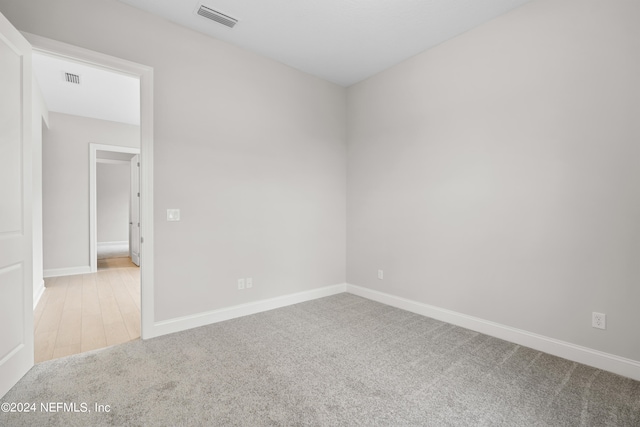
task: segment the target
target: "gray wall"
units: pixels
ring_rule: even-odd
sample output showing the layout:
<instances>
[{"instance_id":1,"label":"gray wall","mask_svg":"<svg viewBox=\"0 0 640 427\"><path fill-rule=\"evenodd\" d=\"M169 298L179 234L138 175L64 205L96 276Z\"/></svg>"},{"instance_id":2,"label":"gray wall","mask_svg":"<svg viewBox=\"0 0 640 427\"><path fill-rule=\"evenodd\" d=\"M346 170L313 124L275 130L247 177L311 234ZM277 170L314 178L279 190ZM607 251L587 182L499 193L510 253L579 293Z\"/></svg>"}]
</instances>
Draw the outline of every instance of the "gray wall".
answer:
<instances>
[{"instance_id":1,"label":"gray wall","mask_svg":"<svg viewBox=\"0 0 640 427\"><path fill-rule=\"evenodd\" d=\"M640 2L619 0L537 0L352 87L348 90L348 282L640 361L640 284L640 43ZM604 331L591 328L591 311L607 313L608 329ZM379 267L385 270L385 280L375 278Z\"/></svg>"},{"instance_id":2,"label":"gray wall","mask_svg":"<svg viewBox=\"0 0 640 427\"><path fill-rule=\"evenodd\" d=\"M97 163L96 174L96 205L97 227L97 243L116 242L128 242L129 238L130 173L130 164Z\"/></svg>"},{"instance_id":3,"label":"gray wall","mask_svg":"<svg viewBox=\"0 0 640 427\"><path fill-rule=\"evenodd\" d=\"M43 176L43 251L45 272L50 269L89 267L89 144L93 143L134 147L139 147L140 132L138 126L49 112L49 128L43 131Z\"/></svg>"},{"instance_id":4,"label":"gray wall","mask_svg":"<svg viewBox=\"0 0 640 427\"><path fill-rule=\"evenodd\" d=\"M21 30L66 42L154 67L154 121L155 251L154 294L157 321L345 282L346 179L345 89L265 58L176 25L114 0L35 0L27 2L0 0L0 11ZM166 208L181 208L181 222L166 223ZM238 292L236 280L242 277L254 277L253 289ZM88 263L84 252L67 261ZM84 244L83 236L77 242Z\"/></svg>"}]
</instances>

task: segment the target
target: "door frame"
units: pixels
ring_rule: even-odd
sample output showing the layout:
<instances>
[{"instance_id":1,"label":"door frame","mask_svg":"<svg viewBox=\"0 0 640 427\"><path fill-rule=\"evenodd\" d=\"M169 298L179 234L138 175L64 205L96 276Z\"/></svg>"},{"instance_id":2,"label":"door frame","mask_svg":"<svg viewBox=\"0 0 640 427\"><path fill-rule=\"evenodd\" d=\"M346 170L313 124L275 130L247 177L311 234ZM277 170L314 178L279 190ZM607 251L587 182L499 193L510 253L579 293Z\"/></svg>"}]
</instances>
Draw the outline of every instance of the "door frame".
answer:
<instances>
[{"instance_id":1,"label":"door frame","mask_svg":"<svg viewBox=\"0 0 640 427\"><path fill-rule=\"evenodd\" d=\"M90 171L89 182L89 218L90 268L91 273L97 272L97 183L97 164L99 159L97 157L97 151L104 151L129 154L140 154L141 149L139 148L90 143L90 154L89 167Z\"/></svg>"},{"instance_id":2,"label":"door frame","mask_svg":"<svg viewBox=\"0 0 640 427\"><path fill-rule=\"evenodd\" d=\"M141 195L140 206L141 228L141 336L143 340L159 335L154 329L154 248L153 185L153 144L154 140L153 129L153 68L126 60L32 34L23 32L24 36L33 47L32 51L55 56L62 57L68 60L139 78L140 82L140 181Z\"/></svg>"},{"instance_id":3,"label":"door frame","mask_svg":"<svg viewBox=\"0 0 640 427\"><path fill-rule=\"evenodd\" d=\"M139 191L140 189L140 156L138 154L132 156L129 162L130 182L129 213L129 254L131 261L139 267L140 265L140 243L139 239L140 235L140 203L139 199L140 195ZM133 225L137 222L137 233L138 239L137 246L134 245L134 231L136 226ZM137 220L134 223L133 213L136 213ZM134 253L134 248L138 250Z\"/></svg>"}]
</instances>

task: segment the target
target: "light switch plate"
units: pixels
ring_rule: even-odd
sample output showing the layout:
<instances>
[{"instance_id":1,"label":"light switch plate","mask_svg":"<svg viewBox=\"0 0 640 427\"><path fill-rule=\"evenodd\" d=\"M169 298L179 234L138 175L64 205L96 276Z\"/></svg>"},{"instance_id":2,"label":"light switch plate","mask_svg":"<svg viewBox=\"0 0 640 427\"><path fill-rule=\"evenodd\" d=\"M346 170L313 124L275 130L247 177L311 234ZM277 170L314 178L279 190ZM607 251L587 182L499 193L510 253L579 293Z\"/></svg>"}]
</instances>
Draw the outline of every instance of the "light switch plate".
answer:
<instances>
[{"instance_id":1,"label":"light switch plate","mask_svg":"<svg viewBox=\"0 0 640 427\"><path fill-rule=\"evenodd\" d=\"M180 221L180 210L178 209L167 209L167 221Z\"/></svg>"}]
</instances>

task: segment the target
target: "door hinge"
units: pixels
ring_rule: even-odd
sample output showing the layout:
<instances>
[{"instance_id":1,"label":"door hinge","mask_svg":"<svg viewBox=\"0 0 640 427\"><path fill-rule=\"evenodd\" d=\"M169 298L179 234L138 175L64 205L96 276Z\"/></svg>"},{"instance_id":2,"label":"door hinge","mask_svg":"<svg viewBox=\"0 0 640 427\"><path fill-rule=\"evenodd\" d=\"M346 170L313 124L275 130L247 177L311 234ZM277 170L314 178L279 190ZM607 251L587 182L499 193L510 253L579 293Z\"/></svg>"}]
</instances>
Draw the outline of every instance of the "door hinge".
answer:
<instances>
[{"instance_id":1,"label":"door hinge","mask_svg":"<svg viewBox=\"0 0 640 427\"><path fill-rule=\"evenodd\" d=\"M143 242L144 244L144 238L141 236L140 240L142 244Z\"/></svg>"},{"instance_id":2,"label":"door hinge","mask_svg":"<svg viewBox=\"0 0 640 427\"><path fill-rule=\"evenodd\" d=\"M140 192L138 192L137 195L137 197L140 197Z\"/></svg>"},{"instance_id":3,"label":"door hinge","mask_svg":"<svg viewBox=\"0 0 640 427\"><path fill-rule=\"evenodd\" d=\"M137 166L140 167L140 162L137 162Z\"/></svg>"}]
</instances>

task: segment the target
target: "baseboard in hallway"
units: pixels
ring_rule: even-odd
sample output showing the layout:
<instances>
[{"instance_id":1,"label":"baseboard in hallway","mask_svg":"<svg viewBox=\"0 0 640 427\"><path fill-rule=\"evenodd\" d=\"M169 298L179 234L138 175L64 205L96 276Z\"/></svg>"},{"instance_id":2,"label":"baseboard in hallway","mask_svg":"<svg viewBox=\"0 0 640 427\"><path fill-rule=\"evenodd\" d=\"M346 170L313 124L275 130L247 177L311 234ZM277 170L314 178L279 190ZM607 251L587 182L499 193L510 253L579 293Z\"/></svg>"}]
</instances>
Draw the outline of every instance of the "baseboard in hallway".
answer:
<instances>
[{"instance_id":1,"label":"baseboard in hallway","mask_svg":"<svg viewBox=\"0 0 640 427\"><path fill-rule=\"evenodd\" d=\"M98 270L102 270L116 268L134 268L138 269L139 267L134 264L129 257L110 257L112 258L98 259L97 265Z\"/></svg>"},{"instance_id":2,"label":"baseboard in hallway","mask_svg":"<svg viewBox=\"0 0 640 427\"><path fill-rule=\"evenodd\" d=\"M129 256L129 244L127 240L122 242L98 242L97 247L97 257L100 261L100 259L121 257L125 257Z\"/></svg>"}]
</instances>

